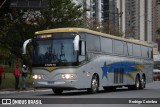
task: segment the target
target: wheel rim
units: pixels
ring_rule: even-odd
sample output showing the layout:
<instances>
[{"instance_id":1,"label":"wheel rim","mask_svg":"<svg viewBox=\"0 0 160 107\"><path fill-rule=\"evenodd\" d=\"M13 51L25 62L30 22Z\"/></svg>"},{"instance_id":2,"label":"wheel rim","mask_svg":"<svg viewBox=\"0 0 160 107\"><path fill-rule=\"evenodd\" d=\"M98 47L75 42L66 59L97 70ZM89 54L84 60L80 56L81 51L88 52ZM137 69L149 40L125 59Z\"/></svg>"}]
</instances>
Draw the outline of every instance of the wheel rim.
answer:
<instances>
[{"instance_id":1,"label":"wheel rim","mask_svg":"<svg viewBox=\"0 0 160 107\"><path fill-rule=\"evenodd\" d=\"M137 76L136 83L136 88L138 89L140 86L140 82L138 77Z\"/></svg>"},{"instance_id":2,"label":"wheel rim","mask_svg":"<svg viewBox=\"0 0 160 107\"><path fill-rule=\"evenodd\" d=\"M97 92L98 84L97 79L95 77L92 81L92 88L93 92Z\"/></svg>"},{"instance_id":3,"label":"wheel rim","mask_svg":"<svg viewBox=\"0 0 160 107\"><path fill-rule=\"evenodd\" d=\"M144 86L144 79L142 78L141 83L142 89Z\"/></svg>"},{"instance_id":4,"label":"wheel rim","mask_svg":"<svg viewBox=\"0 0 160 107\"><path fill-rule=\"evenodd\" d=\"M144 88L145 88L145 80L143 76L141 82L141 87Z\"/></svg>"}]
</instances>

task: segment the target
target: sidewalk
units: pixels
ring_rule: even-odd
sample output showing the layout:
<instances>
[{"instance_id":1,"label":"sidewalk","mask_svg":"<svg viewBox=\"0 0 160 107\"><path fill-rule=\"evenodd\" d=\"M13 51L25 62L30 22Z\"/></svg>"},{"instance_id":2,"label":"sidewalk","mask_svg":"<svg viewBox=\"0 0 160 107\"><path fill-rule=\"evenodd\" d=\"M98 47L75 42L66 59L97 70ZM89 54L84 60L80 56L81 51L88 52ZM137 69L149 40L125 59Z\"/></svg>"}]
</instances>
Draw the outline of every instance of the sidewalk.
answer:
<instances>
[{"instance_id":1,"label":"sidewalk","mask_svg":"<svg viewBox=\"0 0 160 107\"><path fill-rule=\"evenodd\" d=\"M34 91L34 88L29 88L25 90L19 89L9 88L11 89L2 89L0 90L0 94L15 93L18 92L33 91Z\"/></svg>"},{"instance_id":2,"label":"sidewalk","mask_svg":"<svg viewBox=\"0 0 160 107\"><path fill-rule=\"evenodd\" d=\"M18 90L12 89L2 89L0 90L0 94L4 94L17 93L30 92L36 92L34 91L38 92L47 91L51 91L51 89L38 89L30 88L25 89L27 90L17 89Z\"/></svg>"}]
</instances>

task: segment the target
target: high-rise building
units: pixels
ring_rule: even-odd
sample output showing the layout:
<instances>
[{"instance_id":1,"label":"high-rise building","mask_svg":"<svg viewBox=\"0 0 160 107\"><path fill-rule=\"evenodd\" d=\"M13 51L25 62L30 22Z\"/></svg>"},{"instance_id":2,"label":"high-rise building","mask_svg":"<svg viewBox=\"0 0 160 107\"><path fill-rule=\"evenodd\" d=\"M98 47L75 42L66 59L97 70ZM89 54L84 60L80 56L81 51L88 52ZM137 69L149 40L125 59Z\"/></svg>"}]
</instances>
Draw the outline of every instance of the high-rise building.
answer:
<instances>
[{"instance_id":1,"label":"high-rise building","mask_svg":"<svg viewBox=\"0 0 160 107\"><path fill-rule=\"evenodd\" d=\"M108 24L108 26L104 26L109 28L106 29L111 29L115 28L119 29L119 17L121 17L122 13L123 12L119 12L117 6L117 1L119 0L73 0L74 2L78 4L82 4L82 7L85 8L89 9L89 11L85 13L84 18L89 18L91 20L95 20L90 22L94 22L90 25L92 25L92 27L96 27L101 29L101 27L104 27L103 24L101 23Z\"/></svg>"},{"instance_id":2,"label":"high-rise building","mask_svg":"<svg viewBox=\"0 0 160 107\"><path fill-rule=\"evenodd\" d=\"M118 9L116 3L117 5L117 0L102 0L102 17L101 17L103 22L108 22L109 25L108 26L110 30L114 28L117 28L117 26L119 30L119 17L118 19L119 15Z\"/></svg>"},{"instance_id":3,"label":"high-rise building","mask_svg":"<svg viewBox=\"0 0 160 107\"><path fill-rule=\"evenodd\" d=\"M125 17L125 26L126 24L125 29L125 36L128 37L133 37L137 39L139 39L139 16L138 18L139 14L138 16L139 12L139 5L137 0L126 0L125 3L125 14L126 12Z\"/></svg>"},{"instance_id":4,"label":"high-rise building","mask_svg":"<svg viewBox=\"0 0 160 107\"><path fill-rule=\"evenodd\" d=\"M160 0L153 0L152 4L153 6L152 10L153 12L152 19L153 17L153 24L152 22L153 26L152 24L153 28L153 41L155 42L158 37L159 39L159 36L156 31L159 27L160 29Z\"/></svg>"},{"instance_id":5,"label":"high-rise building","mask_svg":"<svg viewBox=\"0 0 160 107\"><path fill-rule=\"evenodd\" d=\"M157 43L158 45L157 44L156 49L157 47L160 52L160 36L157 32L158 29L160 29L160 0L153 0L152 3L153 7L152 5L152 14L153 12L152 19L153 17L152 25L153 37L153 41Z\"/></svg>"},{"instance_id":6,"label":"high-rise building","mask_svg":"<svg viewBox=\"0 0 160 107\"><path fill-rule=\"evenodd\" d=\"M125 25L126 27L125 21L126 17L125 19L126 14L125 9L126 9L125 5L126 7L125 2L125 0L117 0L116 5L119 15L118 14L119 18L118 16L119 27L118 25L119 29L119 30L122 34L122 37L125 37L125 27L126 29Z\"/></svg>"},{"instance_id":7,"label":"high-rise building","mask_svg":"<svg viewBox=\"0 0 160 107\"><path fill-rule=\"evenodd\" d=\"M119 19L121 25L120 26L122 31L124 35L123 36L127 38L131 38L143 40L150 42L152 42L152 0L118 0L120 1L116 0L118 1L117 6L119 10L123 12L123 16Z\"/></svg>"}]
</instances>

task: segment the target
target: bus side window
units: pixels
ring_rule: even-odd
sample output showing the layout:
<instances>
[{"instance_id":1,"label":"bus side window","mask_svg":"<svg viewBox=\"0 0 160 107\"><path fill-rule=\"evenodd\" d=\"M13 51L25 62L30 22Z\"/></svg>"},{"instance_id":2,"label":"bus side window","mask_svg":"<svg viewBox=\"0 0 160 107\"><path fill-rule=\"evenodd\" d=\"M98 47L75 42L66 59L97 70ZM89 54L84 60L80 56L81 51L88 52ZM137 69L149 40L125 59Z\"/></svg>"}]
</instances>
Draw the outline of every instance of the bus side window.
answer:
<instances>
[{"instance_id":1,"label":"bus side window","mask_svg":"<svg viewBox=\"0 0 160 107\"><path fill-rule=\"evenodd\" d=\"M127 47L129 56L132 56L133 54L133 47L132 43L127 43Z\"/></svg>"},{"instance_id":2,"label":"bus side window","mask_svg":"<svg viewBox=\"0 0 160 107\"><path fill-rule=\"evenodd\" d=\"M127 45L127 43L126 42L122 42L124 43L124 54L125 56L129 56L129 51Z\"/></svg>"},{"instance_id":3,"label":"bus side window","mask_svg":"<svg viewBox=\"0 0 160 107\"><path fill-rule=\"evenodd\" d=\"M79 62L80 62L84 60L85 60L86 50L85 43L86 45L85 41L81 40L79 44Z\"/></svg>"}]
</instances>

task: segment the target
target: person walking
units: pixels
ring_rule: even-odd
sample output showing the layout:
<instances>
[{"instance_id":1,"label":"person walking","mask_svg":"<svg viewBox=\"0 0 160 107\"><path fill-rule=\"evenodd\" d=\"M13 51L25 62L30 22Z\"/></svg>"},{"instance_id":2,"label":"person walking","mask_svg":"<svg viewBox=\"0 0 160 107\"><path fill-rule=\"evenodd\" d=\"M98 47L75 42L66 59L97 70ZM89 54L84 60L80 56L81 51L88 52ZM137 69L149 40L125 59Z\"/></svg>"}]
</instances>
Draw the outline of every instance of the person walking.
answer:
<instances>
[{"instance_id":1,"label":"person walking","mask_svg":"<svg viewBox=\"0 0 160 107\"><path fill-rule=\"evenodd\" d=\"M22 68L22 89L25 90L26 90L26 79L28 70L26 65L23 65Z\"/></svg>"},{"instance_id":2,"label":"person walking","mask_svg":"<svg viewBox=\"0 0 160 107\"><path fill-rule=\"evenodd\" d=\"M20 75L19 66L17 64L13 72L13 74L15 77L15 89L19 89L19 79Z\"/></svg>"},{"instance_id":3,"label":"person walking","mask_svg":"<svg viewBox=\"0 0 160 107\"><path fill-rule=\"evenodd\" d=\"M4 71L4 67L2 66L0 66L0 88L1 90L2 78L2 74Z\"/></svg>"}]
</instances>

